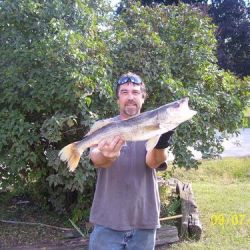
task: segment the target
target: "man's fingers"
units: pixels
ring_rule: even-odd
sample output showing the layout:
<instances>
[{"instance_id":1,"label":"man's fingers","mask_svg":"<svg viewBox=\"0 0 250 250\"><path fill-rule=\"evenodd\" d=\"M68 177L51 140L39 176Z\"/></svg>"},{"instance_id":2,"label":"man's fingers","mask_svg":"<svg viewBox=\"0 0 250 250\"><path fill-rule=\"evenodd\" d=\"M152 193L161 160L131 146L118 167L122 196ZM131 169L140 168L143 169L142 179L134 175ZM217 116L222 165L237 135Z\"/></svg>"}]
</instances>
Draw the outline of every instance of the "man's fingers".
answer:
<instances>
[{"instance_id":1,"label":"man's fingers","mask_svg":"<svg viewBox=\"0 0 250 250\"><path fill-rule=\"evenodd\" d=\"M114 151L120 151L125 141L124 140L120 138L114 147Z\"/></svg>"},{"instance_id":2,"label":"man's fingers","mask_svg":"<svg viewBox=\"0 0 250 250\"><path fill-rule=\"evenodd\" d=\"M107 141L108 140L104 139L100 141L98 145L98 149L102 149L107 143Z\"/></svg>"},{"instance_id":3,"label":"man's fingers","mask_svg":"<svg viewBox=\"0 0 250 250\"><path fill-rule=\"evenodd\" d=\"M107 139L104 139L100 141L98 145L98 149L104 153L104 151L107 153L114 153L120 151L122 146L123 145L125 141L119 136L115 136L115 137Z\"/></svg>"},{"instance_id":4,"label":"man's fingers","mask_svg":"<svg viewBox=\"0 0 250 250\"><path fill-rule=\"evenodd\" d=\"M110 148L112 151L116 151L118 149L116 148L120 148L119 147L121 143L122 145L123 141L120 136L115 136L111 143L110 144Z\"/></svg>"}]
</instances>

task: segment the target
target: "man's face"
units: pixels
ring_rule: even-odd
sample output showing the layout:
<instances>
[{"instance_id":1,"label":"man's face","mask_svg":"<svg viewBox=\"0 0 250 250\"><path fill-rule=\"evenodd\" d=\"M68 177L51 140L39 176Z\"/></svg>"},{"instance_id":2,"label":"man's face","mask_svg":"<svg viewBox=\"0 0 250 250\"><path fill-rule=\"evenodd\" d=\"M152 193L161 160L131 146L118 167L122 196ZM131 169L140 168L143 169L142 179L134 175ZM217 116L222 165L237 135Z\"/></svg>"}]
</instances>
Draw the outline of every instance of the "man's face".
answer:
<instances>
[{"instance_id":1,"label":"man's face","mask_svg":"<svg viewBox=\"0 0 250 250\"><path fill-rule=\"evenodd\" d=\"M122 119L127 119L131 117L135 116L139 114L143 103L144 103L144 99L143 94L141 90L141 86L130 82L120 85L118 93L118 102L117 100L120 110L120 114Z\"/></svg>"}]
</instances>

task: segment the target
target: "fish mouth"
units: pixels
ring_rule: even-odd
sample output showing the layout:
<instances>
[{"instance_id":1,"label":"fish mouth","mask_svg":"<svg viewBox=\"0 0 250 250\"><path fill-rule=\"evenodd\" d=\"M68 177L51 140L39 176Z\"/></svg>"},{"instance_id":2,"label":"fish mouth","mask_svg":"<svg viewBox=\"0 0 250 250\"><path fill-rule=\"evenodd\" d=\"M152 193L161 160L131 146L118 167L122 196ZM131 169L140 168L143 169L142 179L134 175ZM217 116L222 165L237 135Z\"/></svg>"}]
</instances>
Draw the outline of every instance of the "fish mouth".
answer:
<instances>
[{"instance_id":1,"label":"fish mouth","mask_svg":"<svg viewBox=\"0 0 250 250\"><path fill-rule=\"evenodd\" d=\"M185 97L183 98L179 101L179 105L182 110L188 114L189 114L190 118L191 119L194 115L198 114L196 113L198 112L192 109L190 109L189 104L189 97Z\"/></svg>"},{"instance_id":2,"label":"fish mouth","mask_svg":"<svg viewBox=\"0 0 250 250\"><path fill-rule=\"evenodd\" d=\"M187 97L185 97L173 103L173 105L170 109L170 113L172 111L177 112L175 111L181 112L185 112L186 114L190 114L190 116L196 115L197 111L190 109L189 105L188 101L189 103L189 98Z\"/></svg>"},{"instance_id":3,"label":"fish mouth","mask_svg":"<svg viewBox=\"0 0 250 250\"><path fill-rule=\"evenodd\" d=\"M189 98L190 97L185 97L181 99L177 102L181 105L186 104L188 105L189 99Z\"/></svg>"}]
</instances>

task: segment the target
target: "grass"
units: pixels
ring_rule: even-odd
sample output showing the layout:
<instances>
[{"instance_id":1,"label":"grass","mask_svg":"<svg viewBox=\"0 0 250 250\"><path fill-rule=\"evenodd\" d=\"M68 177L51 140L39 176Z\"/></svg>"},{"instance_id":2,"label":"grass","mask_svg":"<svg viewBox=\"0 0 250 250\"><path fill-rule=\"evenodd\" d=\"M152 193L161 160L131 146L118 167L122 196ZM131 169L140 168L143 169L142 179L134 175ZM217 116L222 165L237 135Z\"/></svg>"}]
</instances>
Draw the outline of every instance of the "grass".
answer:
<instances>
[{"instance_id":1,"label":"grass","mask_svg":"<svg viewBox=\"0 0 250 250\"><path fill-rule=\"evenodd\" d=\"M198 170L192 170L188 171L181 169L176 170L174 175L182 181L192 183L192 187L199 211L201 220L203 227L203 235L201 241L186 241L172 246L171 249L185 250L190 249L214 249L219 250L250 249L250 158L226 158L222 160L203 161Z\"/></svg>"},{"instance_id":2,"label":"grass","mask_svg":"<svg viewBox=\"0 0 250 250\"><path fill-rule=\"evenodd\" d=\"M247 107L245 111L244 112L245 117L250 117L250 107Z\"/></svg>"},{"instance_id":3,"label":"grass","mask_svg":"<svg viewBox=\"0 0 250 250\"><path fill-rule=\"evenodd\" d=\"M244 117L245 117L243 124L243 127L246 128L250 128L250 107L246 107L246 108L243 113L244 113Z\"/></svg>"}]
</instances>

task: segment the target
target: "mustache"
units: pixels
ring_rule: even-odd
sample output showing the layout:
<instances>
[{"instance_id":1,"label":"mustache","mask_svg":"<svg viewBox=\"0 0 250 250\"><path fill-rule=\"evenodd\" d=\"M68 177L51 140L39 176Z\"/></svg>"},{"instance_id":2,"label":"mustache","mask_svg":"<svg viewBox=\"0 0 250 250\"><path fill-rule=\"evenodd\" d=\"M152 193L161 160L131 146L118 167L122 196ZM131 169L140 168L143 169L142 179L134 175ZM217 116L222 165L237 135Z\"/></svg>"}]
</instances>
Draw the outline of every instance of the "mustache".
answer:
<instances>
[{"instance_id":1,"label":"mustache","mask_svg":"<svg viewBox=\"0 0 250 250\"><path fill-rule=\"evenodd\" d=\"M124 104L127 105L132 104L137 106L137 103L133 101L129 101Z\"/></svg>"}]
</instances>

